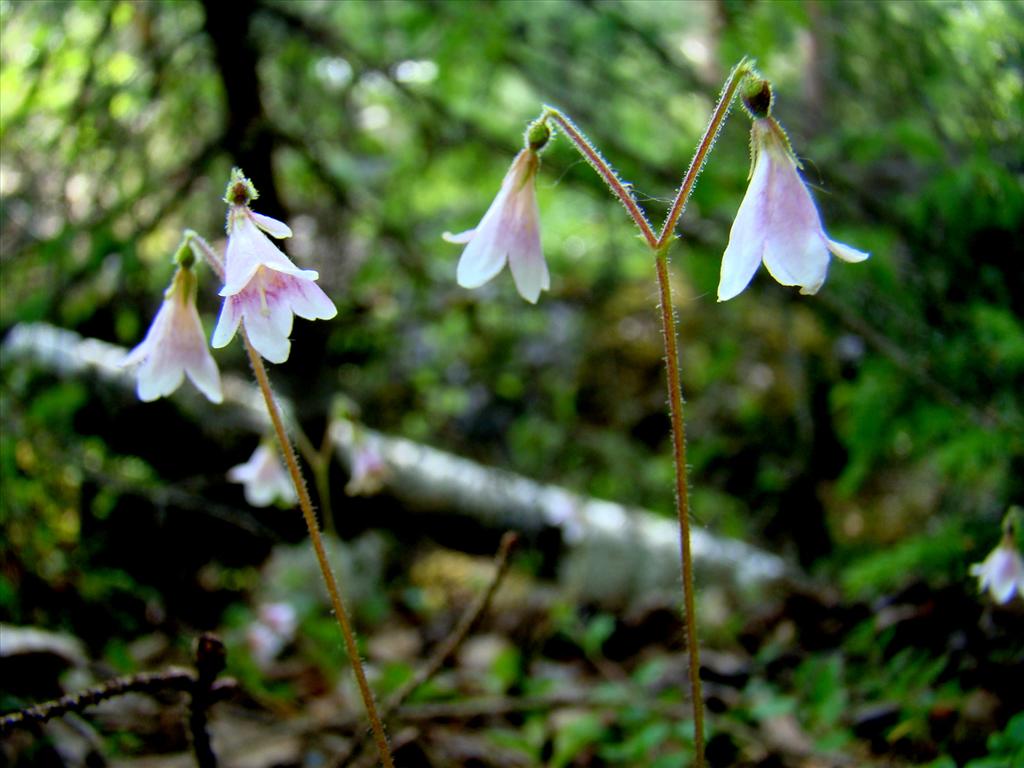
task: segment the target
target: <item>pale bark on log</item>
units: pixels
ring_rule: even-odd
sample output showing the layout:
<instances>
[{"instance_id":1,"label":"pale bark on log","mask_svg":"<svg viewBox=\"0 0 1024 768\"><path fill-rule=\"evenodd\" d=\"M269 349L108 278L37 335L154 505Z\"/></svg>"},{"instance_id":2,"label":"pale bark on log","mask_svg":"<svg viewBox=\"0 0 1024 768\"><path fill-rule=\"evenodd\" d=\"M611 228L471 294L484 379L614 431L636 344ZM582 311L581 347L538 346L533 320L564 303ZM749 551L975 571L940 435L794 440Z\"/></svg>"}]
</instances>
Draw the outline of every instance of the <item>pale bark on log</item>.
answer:
<instances>
[{"instance_id":1,"label":"pale bark on log","mask_svg":"<svg viewBox=\"0 0 1024 768\"><path fill-rule=\"evenodd\" d=\"M331 437L342 465L350 470L356 443L376 450L389 466L384 490L411 512L435 512L468 517L492 530L517 530L529 536L550 528L559 530L566 550L559 568L561 584L580 597L607 603L626 603L639 599L679 595L679 531L674 520L647 511L584 496L555 485L542 484L505 470L497 469L407 439L391 436L340 420L331 425ZM124 348L44 324L23 324L12 329L2 347L4 364L27 360L66 377L92 375L130 392L135 388L134 376L119 366L126 352ZM764 590L789 581L795 574L782 558L745 543L695 528L692 541L694 565L701 585L724 587L737 596L762 595ZM238 425L263 432L268 422L257 387L230 375L224 377L224 399ZM173 397L191 416L208 419L214 407L186 386Z\"/></svg>"}]
</instances>

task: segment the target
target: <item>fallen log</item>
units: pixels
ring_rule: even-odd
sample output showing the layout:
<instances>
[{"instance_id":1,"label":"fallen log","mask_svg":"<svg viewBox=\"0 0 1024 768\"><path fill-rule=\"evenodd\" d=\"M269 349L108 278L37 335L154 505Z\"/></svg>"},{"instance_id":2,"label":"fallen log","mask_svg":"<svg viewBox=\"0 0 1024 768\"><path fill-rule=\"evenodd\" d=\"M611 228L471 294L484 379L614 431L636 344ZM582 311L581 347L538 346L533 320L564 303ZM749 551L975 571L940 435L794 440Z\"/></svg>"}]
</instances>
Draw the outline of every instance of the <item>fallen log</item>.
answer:
<instances>
[{"instance_id":1,"label":"fallen log","mask_svg":"<svg viewBox=\"0 0 1024 768\"><path fill-rule=\"evenodd\" d=\"M580 598L617 603L679 594L679 541L676 521L647 511L585 496L559 486L539 483L509 471L490 467L414 441L384 434L340 419L330 425L330 435L341 463L350 472L357 447L376 451L387 465L384 490L411 512L427 512L469 517L494 531L516 530L529 537L551 528L559 531L566 550L559 569L562 585ZM126 349L45 324L20 324L11 330L2 347L4 365L28 361L66 378L92 375L129 393L135 388L134 376L119 366ZM740 595L757 595L796 576L782 558L740 541L695 528L692 533L692 553L698 580L705 585L718 585ZM224 400L238 426L263 433L269 424L257 388L243 379L226 374L224 378ZM173 396L184 410L198 419L208 418L214 406L185 387ZM286 415L291 410L287 401L281 404Z\"/></svg>"}]
</instances>

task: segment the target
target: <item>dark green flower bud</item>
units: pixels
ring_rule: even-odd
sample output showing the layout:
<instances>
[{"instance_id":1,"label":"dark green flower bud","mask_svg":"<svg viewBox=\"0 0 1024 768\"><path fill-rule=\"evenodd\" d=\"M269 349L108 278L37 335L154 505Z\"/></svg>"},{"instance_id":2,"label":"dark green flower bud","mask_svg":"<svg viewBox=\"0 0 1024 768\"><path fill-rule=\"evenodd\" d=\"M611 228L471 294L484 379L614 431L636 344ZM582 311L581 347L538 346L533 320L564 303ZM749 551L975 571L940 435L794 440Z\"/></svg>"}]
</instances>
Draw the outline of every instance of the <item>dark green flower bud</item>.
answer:
<instances>
[{"instance_id":1,"label":"dark green flower bud","mask_svg":"<svg viewBox=\"0 0 1024 768\"><path fill-rule=\"evenodd\" d=\"M743 103L754 118L763 118L770 116L772 101L772 91L770 83L766 80L758 78L748 78L744 86L742 97Z\"/></svg>"},{"instance_id":2,"label":"dark green flower bud","mask_svg":"<svg viewBox=\"0 0 1024 768\"><path fill-rule=\"evenodd\" d=\"M526 143L528 148L536 152L541 150L548 142L551 136L551 130L546 121L542 120L537 120L529 125L526 132Z\"/></svg>"},{"instance_id":3,"label":"dark green flower bud","mask_svg":"<svg viewBox=\"0 0 1024 768\"><path fill-rule=\"evenodd\" d=\"M185 269L191 269L195 262L195 255L193 251L188 236L182 240L174 257L174 263Z\"/></svg>"}]
</instances>

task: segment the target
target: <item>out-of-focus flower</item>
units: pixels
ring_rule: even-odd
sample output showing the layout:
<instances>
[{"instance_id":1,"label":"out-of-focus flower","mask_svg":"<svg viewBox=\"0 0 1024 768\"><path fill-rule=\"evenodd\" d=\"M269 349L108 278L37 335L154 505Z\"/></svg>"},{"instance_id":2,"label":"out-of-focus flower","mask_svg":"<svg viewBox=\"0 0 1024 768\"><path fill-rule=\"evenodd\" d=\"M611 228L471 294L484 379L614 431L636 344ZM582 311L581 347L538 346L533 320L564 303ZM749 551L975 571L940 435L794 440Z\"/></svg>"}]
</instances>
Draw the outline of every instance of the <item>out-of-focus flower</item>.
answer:
<instances>
[{"instance_id":1,"label":"out-of-focus flower","mask_svg":"<svg viewBox=\"0 0 1024 768\"><path fill-rule=\"evenodd\" d=\"M979 589L983 592L987 590L998 603L1003 604L1009 602L1016 593L1024 599L1024 563L1012 536L1008 531L1003 537L1000 543L983 562L971 566L970 573L979 579Z\"/></svg>"},{"instance_id":2,"label":"out-of-focus flower","mask_svg":"<svg viewBox=\"0 0 1024 768\"><path fill-rule=\"evenodd\" d=\"M536 303L541 292L550 288L550 276L541 248L539 216L534 183L540 161L536 146L528 146L517 155L503 181L499 192L476 228L458 234L444 233L443 238L450 242L467 244L458 263L456 280L461 287L476 288L492 280L508 262L518 293L528 302Z\"/></svg>"},{"instance_id":3,"label":"out-of-focus flower","mask_svg":"<svg viewBox=\"0 0 1024 768\"><path fill-rule=\"evenodd\" d=\"M262 667L268 666L294 638L298 625L297 613L291 604L283 602L262 604L258 611L258 618L246 628L246 640L249 651L256 663Z\"/></svg>"},{"instance_id":4,"label":"out-of-focus flower","mask_svg":"<svg viewBox=\"0 0 1024 768\"><path fill-rule=\"evenodd\" d=\"M258 612L259 620L277 634L289 640L293 638L297 629L298 621L296 610L290 603L283 602L261 604Z\"/></svg>"},{"instance_id":5,"label":"out-of-focus flower","mask_svg":"<svg viewBox=\"0 0 1024 768\"><path fill-rule=\"evenodd\" d=\"M390 471L387 464L376 448L369 444L361 437L356 440L353 450L351 462L351 477L345 488L346 493L351 496L363 495L367 496L376 494L380 491Z\"/></svg>"},{"instance_id":6,"label":"out-of-focus flower","mask_svg":"<svg viewBox=\"0 0 1024 768\"><path fill-rule=\"evenodd\" d=\"M297 503L297 495L291 479L277 453L268 445L260 444L247 462L231 468L226 475L229 481L242 484L246 500L251 506L260 507L268 506L279 500L289 505Z\"/></svg>"},{"instance_id":7,"label":"out-of-focus flower","mask_svg":"<svg viewBox=\"0 0 1024 768\"><path fill-rule=\"evenodd\" d=\"M309 320L333 318L337 312L335 305L316 283L317 271L299 269L264 233L280 239L290 237L292 233L289 227L280 221L251 211L247 204L257 196L251 184L236 170L224 199L230 204L227 219L228 243L225 258L225 283L219 294L224 297L224 304L211 342L215 348L227 346L242 322L254 348L271 363L283 363L290 354L290 336L294 314Z\"/></svg>"},{"instance_id":8,"label":"out-of-focus flower","mask_svg":"<svg viewBox=\"0 0 1024 768\"><path fill-rule=\"evenodd\" d=\"M214 403L222 402L221 382L218 369L207 347L206 337L195 304L197 282L193 270L180 264L171 284L165 293L163 302L152 322L143 341L124 358L121 366L136 366L137 393L140 400L149 402L171 394L180 386L186 374L203 394Z\"/></svg>"},{"instance_id":9,"label":"out-of-focus flower","mask_svg":"<svg viewBox=\"0 0 1024 768\"><path fill-rule=\"evenodd\" d=\"M798 170L799 164L780 125L769 115L770 89L764 84L765 90L759 94L762 100L757 107L751 133L753 166L748 188L731 229L729 242L722 261L718 300L725 301L745 290L762 260L770 273L780 284L800 286L802 294L816 294L826 278L830 252L845 261L858 262L868 258L869 254L830 239L824 231L818 210Z\"/></svg>"},{"instance_id":10,"label":"out-of-focus flower","mask_svg":"<svg viewBox=\"0 0 1024 768\"><path fill-rule=\"evenodd\" d=\"M253 659L260 668L265 667L279 655L286 643L280 636L263 623L257 622L246 627L246 644Z\"/></svg>"}]
</instances>

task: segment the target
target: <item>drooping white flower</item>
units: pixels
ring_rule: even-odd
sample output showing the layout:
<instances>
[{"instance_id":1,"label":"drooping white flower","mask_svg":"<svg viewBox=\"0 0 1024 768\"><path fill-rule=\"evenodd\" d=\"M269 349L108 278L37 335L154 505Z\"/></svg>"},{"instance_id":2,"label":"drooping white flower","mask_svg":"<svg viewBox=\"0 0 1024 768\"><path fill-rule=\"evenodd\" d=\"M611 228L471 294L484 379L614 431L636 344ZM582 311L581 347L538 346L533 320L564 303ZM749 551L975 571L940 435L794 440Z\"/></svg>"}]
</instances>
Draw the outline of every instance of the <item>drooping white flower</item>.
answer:
<instances>
[{"instance_id":1,"label":"drooping white flower","mask_svg":"<svg viewBox=\"0 0 1024 768\"><path fill-rule=\"evenodd\" d=\"M731 229L729 242L722 261L718 300L723 301L733 298L745 289L762 261L770 273L780 284L800 286L802 294L815 294L825 280L831 253L848 262L858 262L867 259L869 254L830 239L824 231L818 210L798 170L798 163L779 124L770 116L755 118L752 126L751 143L754 160L748 188Z\"/></svg>"},{"instance_id":2,"label":"drooping white flower","mask_svg":"<svg viewBox=\"0 0 1024 768\"><path fill-rule=\"evenodd\" d=\"M528 302L536 304L541 292L550 288L550 276L541 248L539 225L539 215L534 182L539 166L539 155L534 146L528 146L516 156L502 183L500 190L476 228L458 234L444 233L443 238L450 242L467 244L458 263L456 280L460 286L471 289L481 286L496 276L508 262L518 293Z\"/></svg>"},{"instance_id":3,"label":"drooping white flower","mask_svg":"<svg viewBox=\"0 0 1024 768\"><path fill-rule=\"evenodd\" d=\"M380 491L390 471L389 467L377 449L362 439L358 439L354 446L351 461L351 477L345 488L346 493L351 496L363 495L367 496L376 494Z\"/></svg>"},{"instance_id":4,"label":"drooping white flower","mask_svg":"<svg viewBox=\"0 0 1024 768\"><path fill-rule=\"evenodd\" d=\"M227 222L228 242L225 258L225 282L220 294L225 300L212 340L212 346L218 348L227 346L243 322L249 339L257 351L271 363L283 363L290 354L290 336L294 314L309 320L333 318L337 312L335 305L316 283L318 272L298 268L264 233L277 238L289 238L293 232L281 221L251 211L247 203L254 195L251 185L237 172L229 186L226 198L230 205Z\"/></svg>"},{"instance_id":5,"label":"drooping white flower","mask_svg":"<svg viewBox=\"0 0 1024 768\"><path fill-rule=\"evenodd\" d=\"M1001 604L1009 602L1015 594L1024 599L1024 563L1011 534L1006 534L996 548L981 562L971 566L970 573L978 578L980 591L988 591L996 601Z\"/></svg>"},{"instance_id":6,"label":"drooping white flower","mask_svg":"<svg viewBox=\"0 0 1024 768\"><path fill-rule=\"evenodd\" d=\"M150 402L174 392L181 384L186 374L203 394L214 403L222 402L221 382L218 369L207 347L206 337L195 304L197 283L195 275L189 267L180 264L171 284L165 293L163 302L152 322L143 341L123 359L121 366L136 366L137 393L140 400Z\"/></svg>"},{"instance_id":7,"label":"drooping white flower","mask_svg":"<svg viewBox=\"0 0 1024 768\"><path fill-rule=\"evenodd\" d=\"M266 507L279 500L288 505L294 505L298 500L293 483L279 456L270 446L261 443L247 462L231 468L226 475L229 481L242 484L246 500L252 507Z\"/></svg>"}]
</instances>

